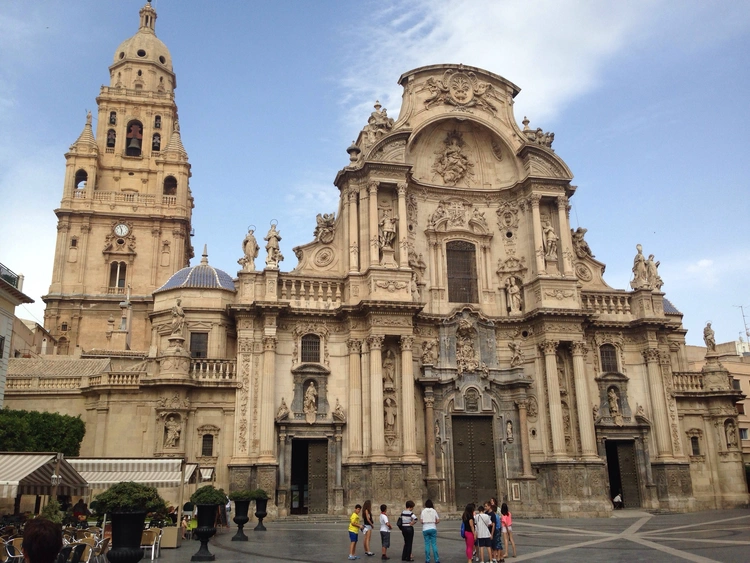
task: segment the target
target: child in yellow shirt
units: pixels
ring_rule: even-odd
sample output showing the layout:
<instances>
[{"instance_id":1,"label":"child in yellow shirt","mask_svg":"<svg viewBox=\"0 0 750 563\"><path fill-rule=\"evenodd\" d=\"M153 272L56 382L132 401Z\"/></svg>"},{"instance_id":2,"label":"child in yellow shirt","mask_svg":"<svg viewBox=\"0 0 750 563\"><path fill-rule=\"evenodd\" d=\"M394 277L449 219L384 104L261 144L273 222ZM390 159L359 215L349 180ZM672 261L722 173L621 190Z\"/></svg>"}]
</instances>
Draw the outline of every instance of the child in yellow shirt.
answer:
<instances>
[{"instance_id":1,"label":"child in yellow shirt","mask_svg":"<svg viewBox=\"0 0 750 563\"><path fill-rule=\"evenodd\" d=\"M360 557L355 555L357 540L358 542L358 532L365 527L361 524L360 513L362 508L360 504L356 504L354 511L350 517L350 521L348 529L350 540L350 550L348 559L351 560L359 559Z\"/></svg>"}]
</instances>

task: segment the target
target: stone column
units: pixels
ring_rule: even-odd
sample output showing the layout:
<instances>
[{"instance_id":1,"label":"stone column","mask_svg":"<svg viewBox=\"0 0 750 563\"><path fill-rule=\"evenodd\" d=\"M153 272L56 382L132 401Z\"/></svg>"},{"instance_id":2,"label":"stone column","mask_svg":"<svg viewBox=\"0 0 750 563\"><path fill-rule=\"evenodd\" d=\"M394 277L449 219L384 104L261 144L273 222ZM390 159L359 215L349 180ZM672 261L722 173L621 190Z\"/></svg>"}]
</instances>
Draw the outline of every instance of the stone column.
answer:
<instances>
[{"instance_id":1,"label":"stone column","mask_svg":"<svg viewBox=\"0 0 750 563\"><path fill-rule=\"evenodd\" d=\"M669 432L669 424L664 391L659 364L660 354L658 350L653 348L643 351L642 353L647 364L647 370L651 399L652 413L652 418L655 429L658 458L671 458L671 442Z\"/></svg>"},{"instance_id":2,"label":"stone column","mask_svg":"<svg viewBox=\"0 0 750 563\"><path fill-rule=\"evenodd\" d=\"M580 430L582 455L584 459L597 459L595 431L593 421L592 412L585 370L585 355L587 351L585 344L582 342L573 342L571 346L573 359L573 366L574 380L576 392L576 405Z\"/></svg>"},{"instance_id":3,"label":"stone column","mask_svg":"<svg viewBox=\"0 0 750 563\"><path fill-rule=\"evenodd\" d=\"M371 260L370 265L379 265L380 261L379 256L378 227L379 218L378 217L378 206L377 204L378 182L371 182L368 184L369 196L369 235L370 239L369 243Z\"/></svg>"},{"instance_id":4,"label":"stone column","mask_svg":"<svg viewBox=\"0 0 750 563\"><path fill-rule=\"evenodd\" d=\"M372 461L386 461L385 452L384 427L383 387L382 374L382 354L381 352L384 336L378 335L371 335L368 339L370 350L371 414L371 435Z\"/></svg>"},{"instance_id":5,"label":"stone column","mask_svg":"<svg viewBox=\"0 0 750 563\"><path fill-rule=\"evenodd\" d=\"M533 194L529 197L532 213L533 237L533 247L536 263L537 274L546 274L546 267L544 253L544 247L542 239L542 230L540 212L539 206L541 198L540 194Z\"/></svg>"},{"instance_id":6,"label":"stone column","mask_svg":"<svg viewBox=\"0 0 750 563\"><path fill-rule=\"evenodd\" d=\"M362 186L359 191L360 213L360 236L359 245L360 271L364 271L373 263L371 247L369 241L371 235L369 223L369 190L367 186Z\"/></svg>"},{"instance_id":7,"label":"stone column","mask_svg":"<svg viewBox=\"0 0 750 563\"><path fill-rule=\"evenodd\" d=\"M263 377L260 394L261 398L260 405L261 415L259 424L260 432L260 463L272 463L276 461L274 455L274 434L275 430L274 405L275 354L277 341L275 337L265 336L263 340L264 351L263 360Z\"/></svg>"},{"instance_id":8,"label":"stone column","mask_svg":"<svg viewBox=\"0 0 750 563\"><path fill-rule=\"evenodd\" d=\"M352 458L360 459L362 455L362 395L360 365L361 342L354 339L348 339L347 343L349 354L349 406L348 419L349 457Z\"/></svg>"},{"instance_id":9,"label":"stone column","mask_svg":"<svg viewBox=\"0 0 750 563\"><path fill-rule=\"evenodd\" d=\"M361 370L362 392L362 397L361 401L362 407L362 437L363 457L368 458L371 454L371 414L370 371L370 350L367 340L362 342Z\"/></svg>"},{"instance_id":10,"label":"stone column","mask_svg":"<svg viewBox=\"0 0 750 563\"><path fill-rule=\"evenodd\" d=\"M563 195L557 197L558 210L558 214L560 229L559 240L561 245L563 260L563 268L564 276L573 276L573 272L572 263L574 254L571 245L570 230L568 218L568 198Z\"/></svg>"},{"instance_id":11,"label":"stone column","mask_svg":"<svg viewBox=\"0 0 750 563\"><path fill-rule=\"evenodd\" d=\"M528 401L524 400L515 403L519 411L519 423L520 427L518 435L521 442L523 476L528 477L532 475L532 471L530 457L530 450L528 440L528 426L527 417Z\"/></svg>"},{"instance_id":12,"label":"stone column","mask_svg":"<svg viewBox=\"0 0 750 563\"><path fill-rule=\"evenodd\" d=\"M414 383L412 349L414 340L414 336L402 336L400 340L401 346L401 359L402 399L401 403L402 425L404 437L403 442L404 449L403 450L404 460L409 461L419 461L416 452L416 414L414 396Z\"/></svg>"},{"instance_id":13,"label":"stone column","mask_svg":"<svg viewBox=\"0 0 750 563\"><path fill-rule=\"evenodd\" d=\"M425 423L427 458L427 480L437 479L436 468L436 446L434 424L435 424L434 411L434 399L432 385L425 388L424 404L425 406Z\"/></svg>"},{"instance_id":14,"label":"stone column","mask_svg":"<svg viewBox=\"0 0 750 563\"><path fill-rule=\"evenodd\" d=\"M556 458L561 458L566 457L566 448L565 444L561 402L557 370L556 351L559 343L556 341L543 341L540 346L545 356L546 379L549 398L549 412L552 435L553 449L552 456Z\"/></svg>"},{"instance_id":15,"label":"stone column","mask_svg":"<svg viewBox=\"0 0 750 563\"><path fill-rule=\"evenodd\" d=\"M398 197L398 228L399 268L408 268L408 226L406 201L407 183L400 183L397 185Z\"/></svg>"},{"instance_id":16,"label":"stone column","mask_svg":"<svg viewBox=\"0 0 750 563\"><path fill-rule=\"evenodd\" d=\"M349 216L349 272L357 272L359 268L359 262L358 257L359 253L357 199L358 194L356 189L350 188L348 192L349 208L348 212Z\"/></svg>"}]
</instances>

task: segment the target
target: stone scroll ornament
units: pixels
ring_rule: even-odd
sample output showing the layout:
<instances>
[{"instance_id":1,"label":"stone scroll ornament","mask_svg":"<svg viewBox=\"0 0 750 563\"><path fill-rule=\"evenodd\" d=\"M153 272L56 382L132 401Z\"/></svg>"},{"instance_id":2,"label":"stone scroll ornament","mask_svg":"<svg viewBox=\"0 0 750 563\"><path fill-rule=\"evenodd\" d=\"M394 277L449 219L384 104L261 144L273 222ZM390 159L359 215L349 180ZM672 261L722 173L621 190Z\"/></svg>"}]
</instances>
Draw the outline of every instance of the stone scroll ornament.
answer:
<instances>
[{"instance_id":1,"label":"stone scroll ornament","mask_svg":"<svg viewBox=\"0 0 750 563\"><path fill-rule=\"evenodd\" d=\"M447 69L441 78L430 77L425 83L426 88L430 90L430 96L424 101L426 109L441 104L453 106L458 111L470 111L470 108L477 107L485 110L495 116L497 109L489 100L490 95L494 93L494 89L491 84L479 81L474 72L466 71L461 67L457 69Z\"/></svg>"}]
</instances>

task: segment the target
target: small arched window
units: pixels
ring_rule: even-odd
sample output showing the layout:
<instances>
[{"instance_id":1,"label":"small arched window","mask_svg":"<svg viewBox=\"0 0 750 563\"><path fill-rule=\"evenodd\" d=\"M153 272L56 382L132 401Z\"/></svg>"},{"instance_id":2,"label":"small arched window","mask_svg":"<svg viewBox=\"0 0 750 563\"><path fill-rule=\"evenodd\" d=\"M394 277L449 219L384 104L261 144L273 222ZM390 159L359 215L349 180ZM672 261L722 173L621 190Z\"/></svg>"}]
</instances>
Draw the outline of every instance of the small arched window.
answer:
<instances>
[{"instance_id":1,"label":"small arched window","mask_svg":"<svg viewBox=\"0 0 750 563\"><path fill-rule=\"evenodd\" d=\"M78 238L74 236L74 237L71 238L70 243L70 247L73 248L77 247L78 245Z\"/></svg>"},{"instance_id":2,"label":"small arched window","mask_svg":"<svg viewBox=\"0 0 750 563\"><path fill-rule=\"evenodd\" d=\"M214 435L210 434L205 434L202 439L201 455L205 457L209 457L213 456Z\"/></svg>"},{"instance_id":3,"label":"small arched window","mask_svg":"<svg viewBox=\"0 0 750 563\"><path fill-rule=\"evenodd\" d=\"M164 180L163 191L163 195L176 195L177 189L177 180L172 176L167 176Z\"/></svg>"},{"instance_id":4,"label":"small arched window","mask_svg":"<svg viewBox=\"0 0 750 563\"><path fill-rule=\"evenodd\" d=\"M301 362L307 362L320 363L320 336L313 334L308 334L301 337Z\"/></svg>"},{"instance_id":5,"label":"small arched window","mask_svg":"<svg viewBox=\"0 0 750 563\"><path fill-rule=\"evenodd\" d=\"M114 148L116 143L116 133L114 129L109 129L107 132L106 144L107 148Z\"/></svg>"},{"instance_id":6,"label":"small arched window","mask_svg":"<svg viewBox=\"0 0 750 563\"><path fill-rule=\"evenodd\" d=\"M116 125L117 121L117 115L115 111L111 111L109 117L109 124L112 125Z\"/></svg>"},{"instance_id":7,"label":"small arched window","mask_svg":"<svg viewBox=\"0 0 750 563\"><path fill-rule=\"evenodd\" d=\"M110 269L110 276L109 285L110 289L115 289L113 288L121 289L125 287L126 274L127 266L125 262L112 262Z\"/></svg>"},{"instance_id":8,"label":"small arched window","mask_svg":"<svg viewBox=\"0 0 750 563\"><path fill-rule=\"evenodd\" d=\"M143 132L143 125L138 121L135 120L128 123L126 137L126 156L141 156Z\"/></svg>"},{"instance_id":9,"label":"small arched window","mask_svg":"<svg viewBox=\"0 0 750 563\"><path fill-rule=\"evenodd\" d=\"M692 436L690 439L691 443L692 455L695 456L699 456L700 454L700 449L699 438L696 436Z\"/></svg>"},{"instance_id":10,"label":"small arched window","mask_svg":"<svg viewBox=\"0 0 750 563\"><path fill-rule=\"evenodd\" d=\"M600 347L601 368L602 372L618 372L617 352L615 346L611 344L605 344Z\"/></svg>"},{"instance_id":11,"label":"small arched window","mask_svg":"<svg viewBox=\"0 0 750 563\"><path fill-rule=\"evenodd\" d=\"M161 127L162 120L160 115L156 115L154 121L154 128L156 129L160 129Z\"/></svg>"},{"instance_id":12,"label":"small arched window","mask_svg":"<svg viewBox=\"0 0 750 563\"><path fill-rule=\"evenodd\" d=\"M476 264L476 249L474 244L466 241L451 241L446 244L447 273L448 279L448 301L456 303L478 303L477 271Z\"/></svg>"},{"instance_id":13,"label":"small arched window","mask_svg":"<svg viewBox=\"0 0 750 563\"><path fill-rule=\"evenodd\" d=\"M81 169L76 172L74 183L76 189L85 189L88 176L87 172Z\"/></svg>"},{"instance_id":14,"label":"small arched window","mask_svg":"<svg viewBox=\"0 0 750 563\"><path fill-rule=\"evenodd\" d=\"M159 133L155 133L152 138L152 151L160 151L161 141L161 136Z\"/></svg>"}]
</instances>

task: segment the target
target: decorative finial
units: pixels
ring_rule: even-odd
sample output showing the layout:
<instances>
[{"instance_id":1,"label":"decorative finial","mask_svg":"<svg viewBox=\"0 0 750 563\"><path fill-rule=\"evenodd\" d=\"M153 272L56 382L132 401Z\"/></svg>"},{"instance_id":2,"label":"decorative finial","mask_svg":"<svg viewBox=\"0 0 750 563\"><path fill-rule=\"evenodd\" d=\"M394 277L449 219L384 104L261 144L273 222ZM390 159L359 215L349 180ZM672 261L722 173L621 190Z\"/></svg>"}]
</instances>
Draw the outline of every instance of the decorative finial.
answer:
<instances>
[{"instance_id":1,"label":"decorative finial","mask_svg":"<svg viewBox=\"0 0 750 563\"><path fill-rule=\"evenodd\" d=\"M375 110L379 112L382 106L378 100L377 99L374 106Z\"/></svg>"},{"instance_id":2,"label":"decorative finial","mask_svg":"<svg viewBox=\"0 0 750 563\"><path fill-rule=\"evenodd\" d=\"M522 122L524 126L524 129L522 130L526 131L530 130L529 128L529 124L530 122L526 116L524 116L524 118Z\"/></svg>"},{"instance_id":3,"label":"decorative finial","mask_svg":"<svg viewBox=\"0 0 750 563\"><path fill-rule=\"evenodd\" d=\"M208 265L208 261L207 244L204 244L204 247L201 262L202 265Z\"/></svg>"},{"instance_id":4,"label":"decorative finial","mask_svg":"<svg viewBox=\"0 0 750 563\"><path fill-rule=\"evenodd\" d=\"M92 123L92 115L91 111L87 111L86 124L90 126Z\"/></svg>"}]
</instances>

